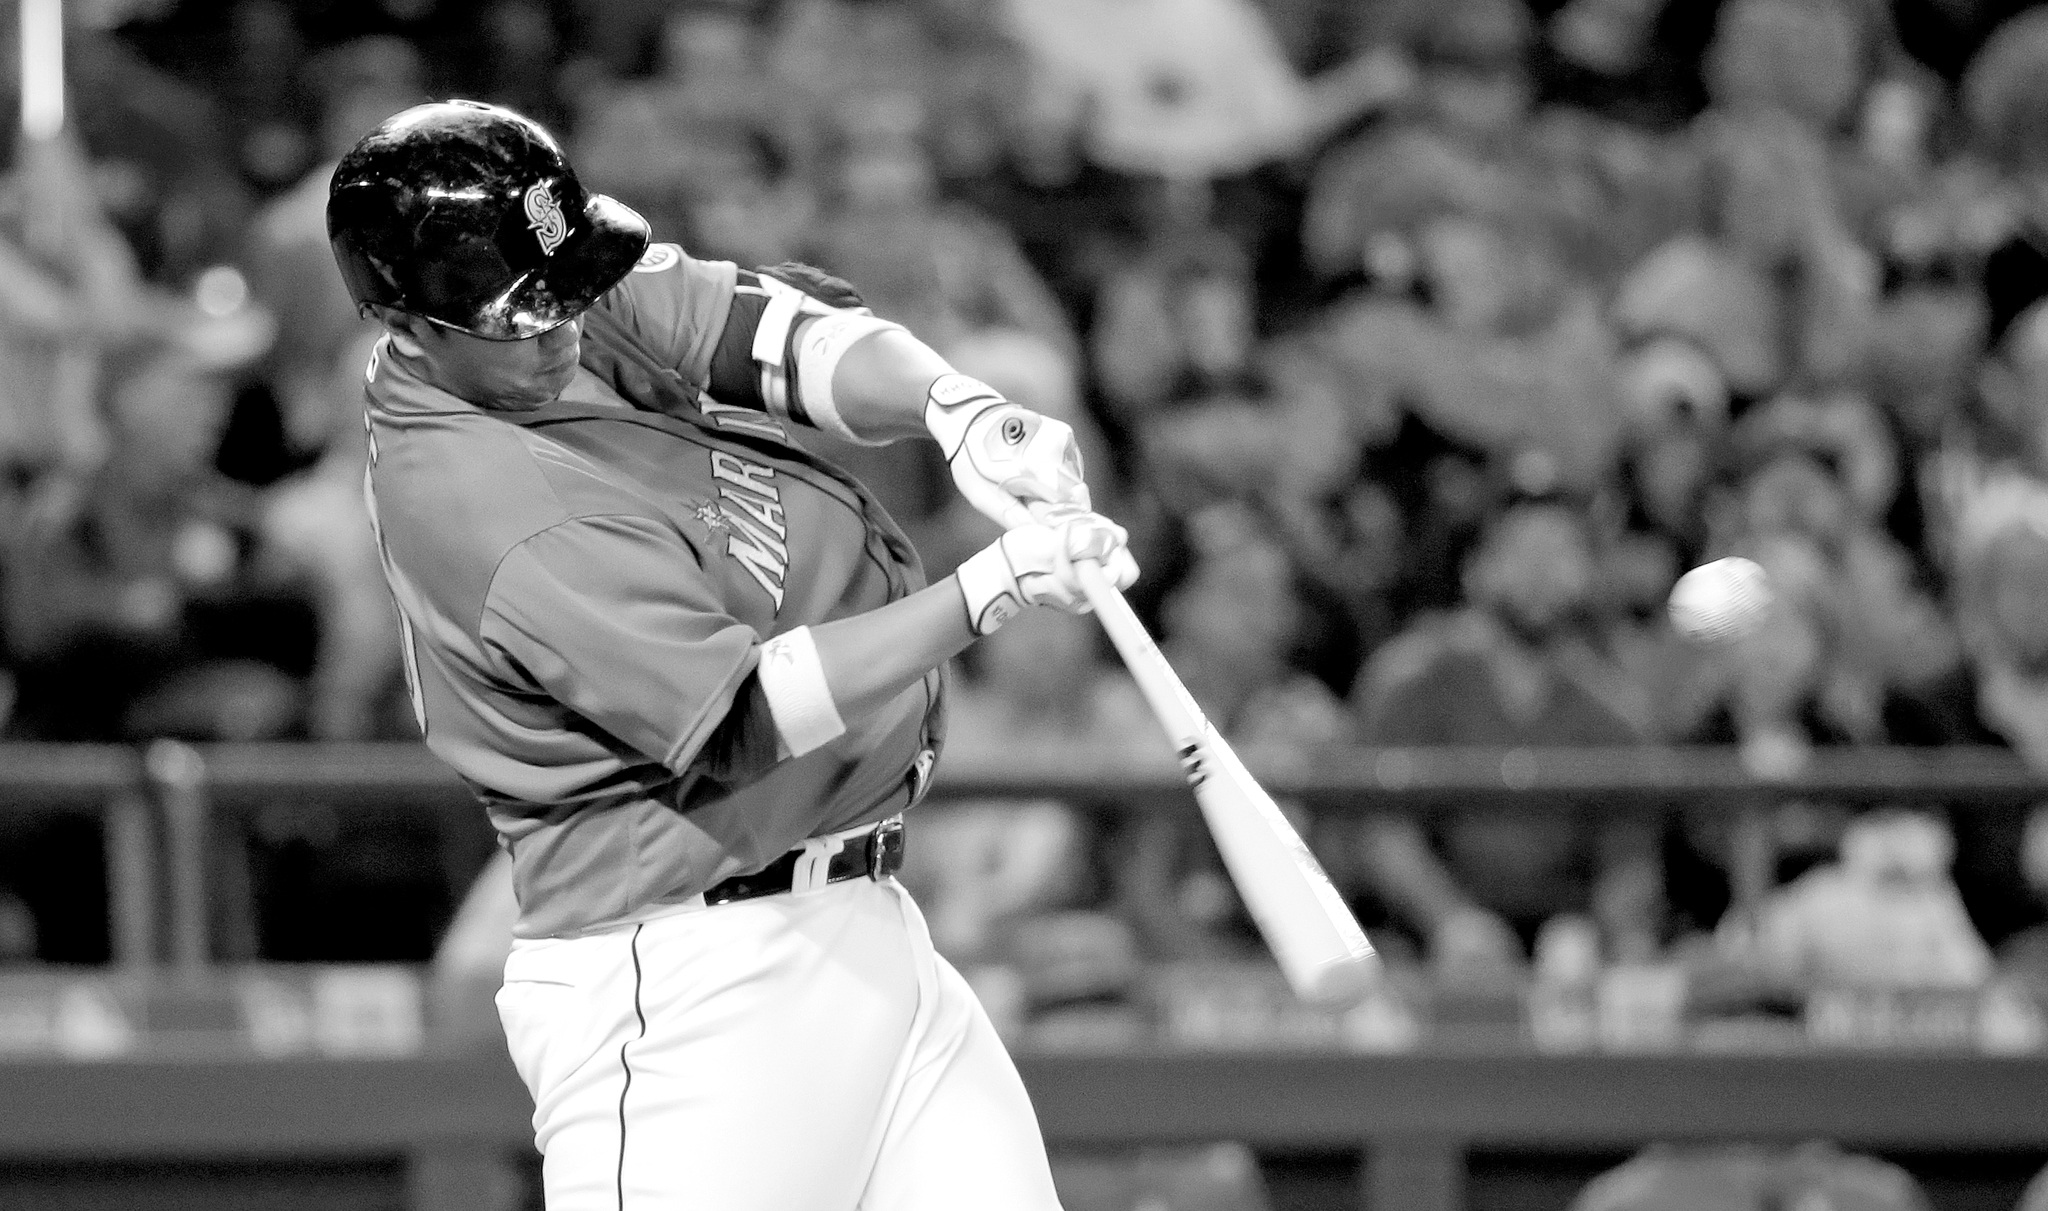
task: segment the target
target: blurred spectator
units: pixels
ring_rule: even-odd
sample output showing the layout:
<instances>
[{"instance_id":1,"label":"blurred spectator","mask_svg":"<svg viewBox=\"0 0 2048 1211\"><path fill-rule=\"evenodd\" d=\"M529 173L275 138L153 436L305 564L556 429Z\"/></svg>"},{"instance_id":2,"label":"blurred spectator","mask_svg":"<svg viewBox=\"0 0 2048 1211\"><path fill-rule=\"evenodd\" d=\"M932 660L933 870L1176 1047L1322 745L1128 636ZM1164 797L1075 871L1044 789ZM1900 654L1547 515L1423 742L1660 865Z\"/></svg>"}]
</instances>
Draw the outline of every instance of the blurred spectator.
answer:
<instances>
[{"instance_id":1,"label":"blurred spectator","mask_svg":"<svg viewBox=\"0 0 2048 1211\"><path fill-rule=\"evenodd\" d=\"M1962 417L1988 333L1990 315L1981 297L1961 288L1928 285L1906 288L1887 297L1873 316L1873 340L1866 381L1871 398L1894 420L1912 449L1928 450Z\"/></svg>"},{"instance_id":2,"label":"blurred spectator","mask_svg":"<svg viewBox=\"0 0 2048 1211\"><path fill-rule=\"evenodd\" d=\"M2012 472L1994 472L1975 484L1952 486L1956 494L1951 557L1960 635L1975 670L1981 717L2036 767L2048 767L2048 624L2040 605L2048 588L2048 486Z\"/></svg>"},{"instance_id":3,"label":"blurred spectator","mask_svg":"<svg viewBox=\"0 0 2048 1211\"><path fill-rule=\"evenodd\" d=\"M1947 463L1948 555L1960 635L1974 674L1978 717L2036 769L2048 767L2048 631L2039 605L2048 586L2048 486L2007 468L1984 471L1953 457ZM2022 811L1978 809L1958 819L1958 871L1972 915L1986 934L2030 979L2048 984L2048 824L2048 806Z\"/></svg>"},{"instance_id":4,"label":"blurred spectator","mask_svg":"<svg viewBox=\"0 0 2048 1211\"><path fill-rule=\"evenodd\" d=\"M507 106L554 127L564 116L554 89L561 49L552 11L542 0L491 0L480 13L483 77L481 84L482 99Z\"/></svg>"},{"instance_id":5,"label":"blurred spectator","mask_svg":"<svg viewBox=\"0 0 2048 1211\"><path fill-rule=\"evenodd\" d=\"M1880 527L1899 483L1896 453L1870 405L1855 396L1840 395L1821 400L1784 397L1746 415L1731 438L1746 475L1710 514L1713 548L1750 555L1771 574L1778 600L1760 627L1700 667L1703 707L1725 702L1741 740L1760 769L1789 769L1815 739L1860 742L1954 737L1967 726L1957 694L1960 655L1953 627L1927 593L1915 564ZM1698 724L1676 723L1681 735Z\"/></svg>"},{"instance_id":6,"label":"blurred spectator","mask_svg":"<svg viewBox=\"0 0 2048 1211\"><path fill-rule=\"evenodd\" d=\"M1765 899L1752 926L1753 959L1778 985L1799 990L1835 985L1911 988L1976 988L1991 975L1991 954L1973 927L1949 873L1955 843L1946 825L1926 814L1886 810L1857 818L1843 835L1839 862L1816 867Z\"/></svg>"},{"instance_id":7,"label":"blurred spectator","mask_svg":"<svg viewBox=\"0 0 2048 1211\"><path fill-rule=\"evenodd\" d=\"M571 0L569 6L573 39L587 70L607 77L622 78L646 73L657 52L661 27L676 5L670 0Z\"/></svg>"},{"instance_id":8,"label":"blurred spectator","mask_svg":"<svg viewBox=\"0 0 2048 1211\"><path fill-rule=\"evenodd\" d=\"M22 548L74 525L112 445L101 406L109 350L166 336L183 351L203 357L242 338L199 323L180 328L199 316L191 304L146 284L132 251L102 208L93 167L73 131L46 138L22 138L16 145L16 163L0 191L0 365L8 384L0 392L0 593L19 593L35 575L18 564ZM0 616L0 728L18 728L25 695L31 712L44 706L51 687L21 665L47 619L40 608L20 609L18 597ZM260 320L241 334L261 339L268 334ZM117 700L102 710L120 711L127 704ZM60 601L49 603L60 612L74 607Z\"/></svg>"},{"instance_id":9,"label":"blurred spectator","mask_svg":"<svg viewBox=\"0 0 2048 1211\"><path fill-rule=\"evenodd\" d=\"M773 263L790 257L794 240L810 219L802 178L787 180L784 170L793 153L793 113L765 72L765 38L743 6L712 3L679 7L662 22L657 73L650 78L598 88L583 96L575 142L577 166L594 187L617 192L648 216L660 238L704 243L701 254L731 256L750 264Z\"/></svg>"},{"instance_id":10,"label":"blurred spectator","mask_svg":"<svg viewBox=\"0 0 2048 1211\"><path fill-rule=\"evenodd\" d=\"M2018 315L2006 330L1994 354L1980 365L1977 378L1977 437L1987 456L2001 462L2013 462L2037 475L2048 471L2048 302L2034 304Z\"/></svg>"},{"instance_id":11,"label":"blurred spectator","mask_svg":"<svg viewBox=\"0 0 2048 1211\"><path fill-rule=\"evenodd\" d=\"M246 125L228 113L232 102L153 64L127 40L96 30L72 29L65 61L74 131L91 150L95 165L92 176L101 204L133 245L132 254L153 282L181 291L207 266L228 260L250 217L255 195L235 133ZM304 164L304 137L287 132L282 139L258 138L256 149L285 175L266 183L274 188ZM188 63L195 80L217 82L236 71L230 62ZM271 23L266 32L252 27L245 32L261 37L291 31ZM304 115L279 114L288 129ZM67 6L67 13L85 14L86 6ZM273 155L281 149L293 161L287 164ZM251 113L239 117L256 121L263 115Z\"/></svg>"},{"instance_id":12,"label":"blurred spectator","mask_svg":"<svg viewBox=\"0 0 2048 1211\"><path fill-rule=\"evenodd\" d=\"M141 284L129 250L89 201L82 154L69 140L23 141L18 150L24 163L6 182L4 231L0 237L0 367L6 370L0 403L0 458L14 475L57 468L73 479L102 457L105 440L94 402L101 341L106 337L94 320L118 327L133 308Z\"/></svg>"},{"instance_id":13,"label":"blurred spectator","mask_svg":"<svg viewBox=\"0 0 2048 1211\"><path fill-rule=\"evenodd\" d=\"M2048 164L2048 78L2042 72L2048 64L2048 12L2037 10L2019 14L1998 28L1984 44L1971 63L1962 84L1962 99L1976 132L1978 145L2009 172L2031 177Z\"/></svg>"},{"instance_id":14,"label":"blurred spectator","mask_svg":"<svg viewBox=\"0 0 2048 1211\"><path fill-rule=\"evenodd\" d=\"M1394 607L1392 595L1403 570L1403 520L1399 506L1381 485L1358 478L1367 445L1388 436L1395 422L1389 399L1379 394L1349 395L1345 378L1312 341L1284 338L1250 351L1247 362L1231 367L1239 376L1178 407L1135 419L1145 476L1157 499L1175 514L1199 521L1201 511L1222 500L1239 502L1286 555L1305 592L1320 607L1305 622L1302 649L1315 649L1317 661L1356 642L1374 646L1388 636Z\"/></svg>"},{"instance_id":15,"label":"blurred spectator","mask_svg":"<svg viewBox=\"0 0 2048 1211\"><path fill-rule=\"evenodd\" d=\"M1559 504L1526 504L1510 511L1485 535L1466 568L1466 607L1446 617L1425 620L1375 653L1352 691L1361 739L1384 745L1624 745L1642 742L1648 687L1629 685L1590 642L1584 624L1594 588L1594 554L1583 520ZM1397 923L1426 940L1433 961L1445 972L1519 964L1537 928L1554 913L1592 911L1615 952L1636 958L1654 947L1661 927L1655 827L1589 817L1578 811L1536 809L1513 812L1453 811L1431 826L1406 817L1373 817L1360 833L1366 878Z\"/></svg>"},{"instance_id":16,"label":"blurred spectator","mask_svg":"<svg viewBox=\"0 0 2048 1211\"><path fill-rule=\"evenodd\" d=\"M854 283L878 314L900 321L943 353L975 334L992 329L1026 334L1045 345L1049 354L1072 359L1076 341L1066 317L1009 232L993 220L942 195L927 145L928 115L914 92L868 93L862 105L841 112L828 206L805 242L818 264Z\"/></svg>"},{"instance_id":17,"label":"blurred spectator","mask_svg":"<svg viewBox=\"0 0 2048 1211\"><path fill-rule=\"evenodd\" d=\"M1291 657L1302 640L1306 616L1295 573L1283 551L1261 528L1249 511L1221 504L1192 518L1194 568L1166 601L1162 613L1165 652L1206 714L1225 734L1245 744L1276 743L1308 748L1338 739L1347 729L1340 704L1325 683L1294 668Z\"/></svg>"},{"instance_id":18,"label":"blurred spectator","mask_svg":"<svg viewBox=\"0 0 2048 1211\"><path fill-rule=\"evenodd\" d=\"M1122 174L1194 181L1233 175L1309 149L1371 108L1401 95L1411 85L1412 69L1401 56L1384 51L1368 52L1307 81L1297 75L1259 9L1247 0L1205 0L1164 3L1129 0L1023 0L1005 5L1010 21L1028 56L1026 158L1045 177L1062 176L1061 162L1078 149L1089 161Z\"/></svg>"},{"instance_id":19,"label":"blurred spectator","mask_svg":"<svg viewBox=\"0 0 2048 1211\"><path fill-rule=\"evenodd\" d=\"M243 174L259 187L270 191L287 185L305 171L316 152L311 132L312 99L306 95L305 61L308 53L290 6L282 0L239 0L230 8L226 76L221 85L230 120L237 128L237 159Z\"/></svg>"},{"instance_id":20,"label":"blurred spectator","mask_svg":"<svg viewBox=\"0 0 2048 1211\"><path fill-rule=\"evenodd\" d=\"M361 494L360 469L364 453L359 428L344 425L311 468L273 484L263 494L256 523L260 574L274 584L305 595L316 612L317 638L306 710L305 730L315 739L356 740L413 735L409 710L395 710L401 674L398 631L379 568L375 537ZM338 399L353 392L372 348L369 338L346 348L333 365L324 393Z\"/></svg>"},{"instance_id":21,"label":"blurred spectator","mask_svg":"<svg viewBox=\"0 0 2048 1211\"><path fill-rule=\"evenodd\" d=\"M1548 19L1549 42L1562 59L1580 68L1606 77L1625 78L1640 71L1651 54L1656 25L1668 0L1568 0Z\"/></svg>"},{"instance_id":22,"label":"blurred spectator","mask_svg":"<svg viewBox=\"0 0 2048 1211\"><path fill-rule=\"evenodd\" d=\"M947 181L988 172L997 165L1017 117L1020 70L1015 50L1001 25L998 5L971 0L802 0L783 7L773 22L769 68L776 90L791 105L790 144L793 171L808 179L828 178L844 115L862 113L893 95L908 93L927 117L934 170Z\"/></svg>"},{"instance_id":23,"label":"blurred spectator","mask_svg":"<svg viewBox=\"0 0 2048 1211\"><path fill-rule=\"evenodd\" d=\"M168 734L203 739L256 739L283 736L296 724L299 696L287 670L270 661L290 658L288 628L278 627L277 609L250 583L237 534L245 501L209 467L228 405L219 375L180 350L143 350L114 376L109 395L110 449L105 464L87 481L76 512L50 524L15 530L6 557L6 635L20 675L15 734L36 739L109 740Z\"/></svg>"},{"instance_id":24,"label":"blurred spectator","mask_svg":"<svg viewBox=\"0 0 2048 1211\"><path fill-rule=\"evenodd\" d=\"M1689 556L1696 553L1702 540L1702 506L1715 474L1732 403L1729 383L1712 357L1698 345L1681 337L1665 336L1646 341L1625 354L1617 371L1626 427L1623 455L1623 487L1633 497L1645 530Z\"/></svg>"},{"instance_id":25,"label":"blurred spectator","mask_svg":"<svg viewBox=\"0 0 2048 1211\"><path fill-rule=\"evenodd\" d=\"M1525 490L1589 489L1610 468L1624 427L1615 395L1616 343L1583 283L1557 259L1555 248L1467 218L1436 219L1420 234L1417 269L1435 303L1430 307L1370 296L1332 309L1321 322L1320 345L1347 376L1357 397L1384 391L1439 433L1510 465Z\"/></svg>"},{"instance_id":26,"label":"blurred spectator","mask_svg":"<svg viewBox=\"0 0 2048 1211\"><path fill-rule=\"evenodd\" d=\"M1615 325L1625 337L1643 339L1663 335L1677 336L1698 346L1708 357L1731 393L1752 397L1769 389L1783 378L1781 304L1765 275L1714 243L1697 235L1684 235L1662 245L1636 265L1621 284L1612 307Z\"/></svg>"},{"instance_id":27,"label":"blurred spectator","mask_svg":"<svg viewBox=\"0 0 2048 1211\"><path fill-rule=\"evenodd\" d=\"M1715 40L1708 50L1704 66L1713 103L1735 113L1778 111L1822 133L1834 130L1842 122L1857 95L1866 60L1868 10L1847 0L1731 0L1719 12Z\"/></svg>"},{"instance_id":28,"label":"blurred spectator","mask_svg":"<svg viewBox=\"0 0 2048 1211\"><path fill-rule=\"evenodd\" d=\"M1722 9L1705 67L1713 107L1694 127L1702 162L1703 203L1713 233L1751 267L1784 282L1793 366L1820 383L1837 383L1851 374L1867 352L1871 312L1880 282L1877 262L1850 231L1838 194L1827 138L1843 121L1864 80L1867 37L1865 10L1846 0L1736 0Z\"/></svg>"},{"instance_id":29,"label":"blurred spectator","mask_svg":"<svg viewBox=\"0 0 2048 1211\"><path fill-rule=\"evenodd\" d=\"M1249 375L1256 330L1256 300L1250 260L1239 246L1222 233L1207 228L1167 233L1105 275L1097 289L1091 351L1105 400L1123 426L1134 427L1156 409L1210 393L1241 388Z\"/></svg>"},{"instance_id":30,"label":"blurred spectator","mask_svg":"<svg viewBox=\"0 0 2048 1211\"><path fill-rule=\"evenodd\" d=\"M1534 92L1526 61L1532 31L1528 11L1516 0L1463 0L1447 4L1394 3L1375 13L1382 38L1416 48L1421 68L1418 85L1392 110L1389 120L1325 156L1315 170L1302 221L1302 241L1311 265L1325 276L1363 272L1398 289L1416 273L1422 251L1415 245L1423 227L1436 218L1459 217L1490 225L1548 214L1554 198L1536 183L1524 129Z\"/></svg>"},{"instance_id":31,"label":"blurred spectator","mask_svg":"<svg viewBox=\"0 0 2048 1211\"><path fill-rule=\"evenodd\" d=\"M280 445L246 475L264 486L255 525L259 571L275 584L293 587L311 599L318 614L318 644L306 714L307 731L320 740L365 739L392 731L387 708L400 671L397 632L361 493L363 447L361 374L381 327L357 314L336 269L326 240L325 203L333 164L364 132L422 97L422 63L407 42L380 36L346 43L321 56L323 163L261 211L246 252L254 294L282 316L280 339L265 364L269 400L276 410Z\"/></svg>"},{"instance_id":32,"label":"blurred spectator","mask_svg":"<svg viewBox=\"0 0 2048 1211\"><path fill-rule=\"evenodd\" d=\"M1832 1144L1812 1143L1787 1151L1770 1151L1754 1146L1682 1148L1658 1144L1596 1179L1571 1203L1571 1211L1651 1211L1680 1206L1708 1211L1757 1211L1777 1207L1852 1207L1860 1211L1928 1211L1929 1204L1910 1175L1898 1166L1872 1158L1845 1154Z\"/></svg>"},{"instance_id":33,"label":"blurred spectator","mask_svg":"<svg viewBox=\"0 0 2048 1211\"><path fill-rule=\"evenodd\" d=\"M264 363L265 378L278 408L284 448L279 454L287 463L315 457L338 437L347 439L360 428L361 390L357 380L337 381L337 365L346 357L363 366L353 347L378 326L358 315L334 264L326 233L325 210L329 180L340 156L385 118L425 98L422 62L411 44L392 36L357 39L321 53L311 65L321 98L319 161L290 189L268 202L252 222L241 258L253 297L279 318L278 339Z\"/></svg>"}]
</instances>

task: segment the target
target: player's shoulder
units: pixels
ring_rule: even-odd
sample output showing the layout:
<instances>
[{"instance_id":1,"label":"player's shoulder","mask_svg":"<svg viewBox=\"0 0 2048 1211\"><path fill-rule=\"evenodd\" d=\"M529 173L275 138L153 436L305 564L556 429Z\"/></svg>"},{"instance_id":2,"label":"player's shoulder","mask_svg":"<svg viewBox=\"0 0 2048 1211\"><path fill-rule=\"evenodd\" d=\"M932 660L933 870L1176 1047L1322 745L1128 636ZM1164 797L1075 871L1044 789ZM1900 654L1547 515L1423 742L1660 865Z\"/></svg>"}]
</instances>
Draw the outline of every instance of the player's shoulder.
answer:
<instances>
[{"instance_id":1,"label":"player's shoulder","mask_svg":"<svg viewBox=\"0 0 2048 1211\"><path fill-rule=\"evenodd\" d=\"M632 312L650 307L672 311L678 302L693 303L712 298L729 298L738 280L738 267L729 261L696 257L675 242L651 242L629 272L597 304L615 312Z\"/></svg>"},{"instance_id":2,"label":"player's shoulder","mask_svg":"<svg viewBox=\"0 0 2048 1211\"><path fill-rule=\"evenodd\" d=\"M694 257L679 244L662 242L650 245L633 268L585 314L586 362L595 350L615 347L621 340L655 357L658 362L680 371L691 381L700 384L706 374L710 353L730 314L739 268L731 262Z\"/></svg>"},{"instance_id":3,"label":"player's shoulder","mask_svg":"<svg viewBox=\"0 0 2048 1211\"><path fill-rule=\"evenodd\" d=\"M586 454L547 433L480 410L450 411L389 430L376 426L372 432L372 484L389 526L425 531L440 561L493 561L534 535L580 518L648 512L648 505L633 491Z\"/></svg>"},{"instance_id":4,"label":"player's shoulder","mask_svg":"<svg viewBox=\"0 0 2048 1211\"><path fill-rule=\"evenodd\" d=\"M547 434L486 413L453 413L382 435L375 443L370 480L380 531L392 560L415 587L451 617L474 623L497 588L502 568L540 540L556 556L541 563L559 563L562 551L578 548L577 532L636 523L642 533L660 532L663 522L649 504L579 451ZM585 545L604 545L594 538Z\"/></svg>"}]
</instances>

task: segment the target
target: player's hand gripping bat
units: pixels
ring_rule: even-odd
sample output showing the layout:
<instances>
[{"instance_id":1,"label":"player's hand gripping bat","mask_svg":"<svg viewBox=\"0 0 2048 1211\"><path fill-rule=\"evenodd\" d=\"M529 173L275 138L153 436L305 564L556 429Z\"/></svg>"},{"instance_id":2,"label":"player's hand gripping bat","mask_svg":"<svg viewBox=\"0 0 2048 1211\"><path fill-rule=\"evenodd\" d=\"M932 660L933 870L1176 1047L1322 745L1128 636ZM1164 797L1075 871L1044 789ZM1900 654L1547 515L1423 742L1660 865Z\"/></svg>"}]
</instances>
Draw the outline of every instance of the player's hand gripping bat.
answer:
<instances>
[{"instance_id":1,"label":"player's hand gripping bat","mask_svg":"<svg viewBox=\"0 0 2048 1211\"><path fill-rule=\"evenodd\" d=\"M1336 1005L1353 999L1370 983L1377 964L1375 952L1357 922L1302 839L1205 716L1121 594L1093 561L1077 561L1075 568L1094 611L1180 755L1186 776L1234 883L1295 993L1306 1001Z\"/></svg>"}]
</instances>

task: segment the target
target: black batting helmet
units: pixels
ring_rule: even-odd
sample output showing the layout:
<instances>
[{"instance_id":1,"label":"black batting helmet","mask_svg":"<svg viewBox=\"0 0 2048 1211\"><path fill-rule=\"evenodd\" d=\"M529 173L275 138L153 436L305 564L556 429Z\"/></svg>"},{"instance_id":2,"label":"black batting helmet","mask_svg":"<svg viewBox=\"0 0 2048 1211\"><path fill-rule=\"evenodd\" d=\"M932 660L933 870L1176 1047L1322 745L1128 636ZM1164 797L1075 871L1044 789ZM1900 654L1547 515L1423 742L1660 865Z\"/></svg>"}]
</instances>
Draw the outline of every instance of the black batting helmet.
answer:
<instances>
[{"instance_id":1,"label":"black batting helmet","mask_svg":"<svg viewBox=\"0 0 2048 1211\"><path fill-rule=\"evenodd\" d=\"M332 180L327 210L327 231L340 271L357 305L379 304L487 339L514 340L537 336L576 317L627 274L648 245L650 228L638 214L608 196L586 193L554 138L538 124L509 110L466 100L419 105L387 119L343 157Z\"/></svg>"}]
</instances>

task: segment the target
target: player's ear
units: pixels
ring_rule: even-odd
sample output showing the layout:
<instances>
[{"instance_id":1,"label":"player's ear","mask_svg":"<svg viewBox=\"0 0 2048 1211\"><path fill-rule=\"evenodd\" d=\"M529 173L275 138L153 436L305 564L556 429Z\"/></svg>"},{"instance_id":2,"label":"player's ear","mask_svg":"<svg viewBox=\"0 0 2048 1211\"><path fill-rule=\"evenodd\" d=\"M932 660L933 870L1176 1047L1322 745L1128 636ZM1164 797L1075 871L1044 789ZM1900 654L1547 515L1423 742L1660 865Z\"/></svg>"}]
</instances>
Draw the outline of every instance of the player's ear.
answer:
<instances>
[{"instance_id":1,"label":"player's ear","mask_svg":"<svg viewBox=\"0 0 2048 1211\"><path fill-rule=\"evenodd\" d=\"M380 322L389 331L413 339L416 343L430 332L432 325L414 315L377 304L365 304L366 314Z\"/></svg>"}]
</instances>

